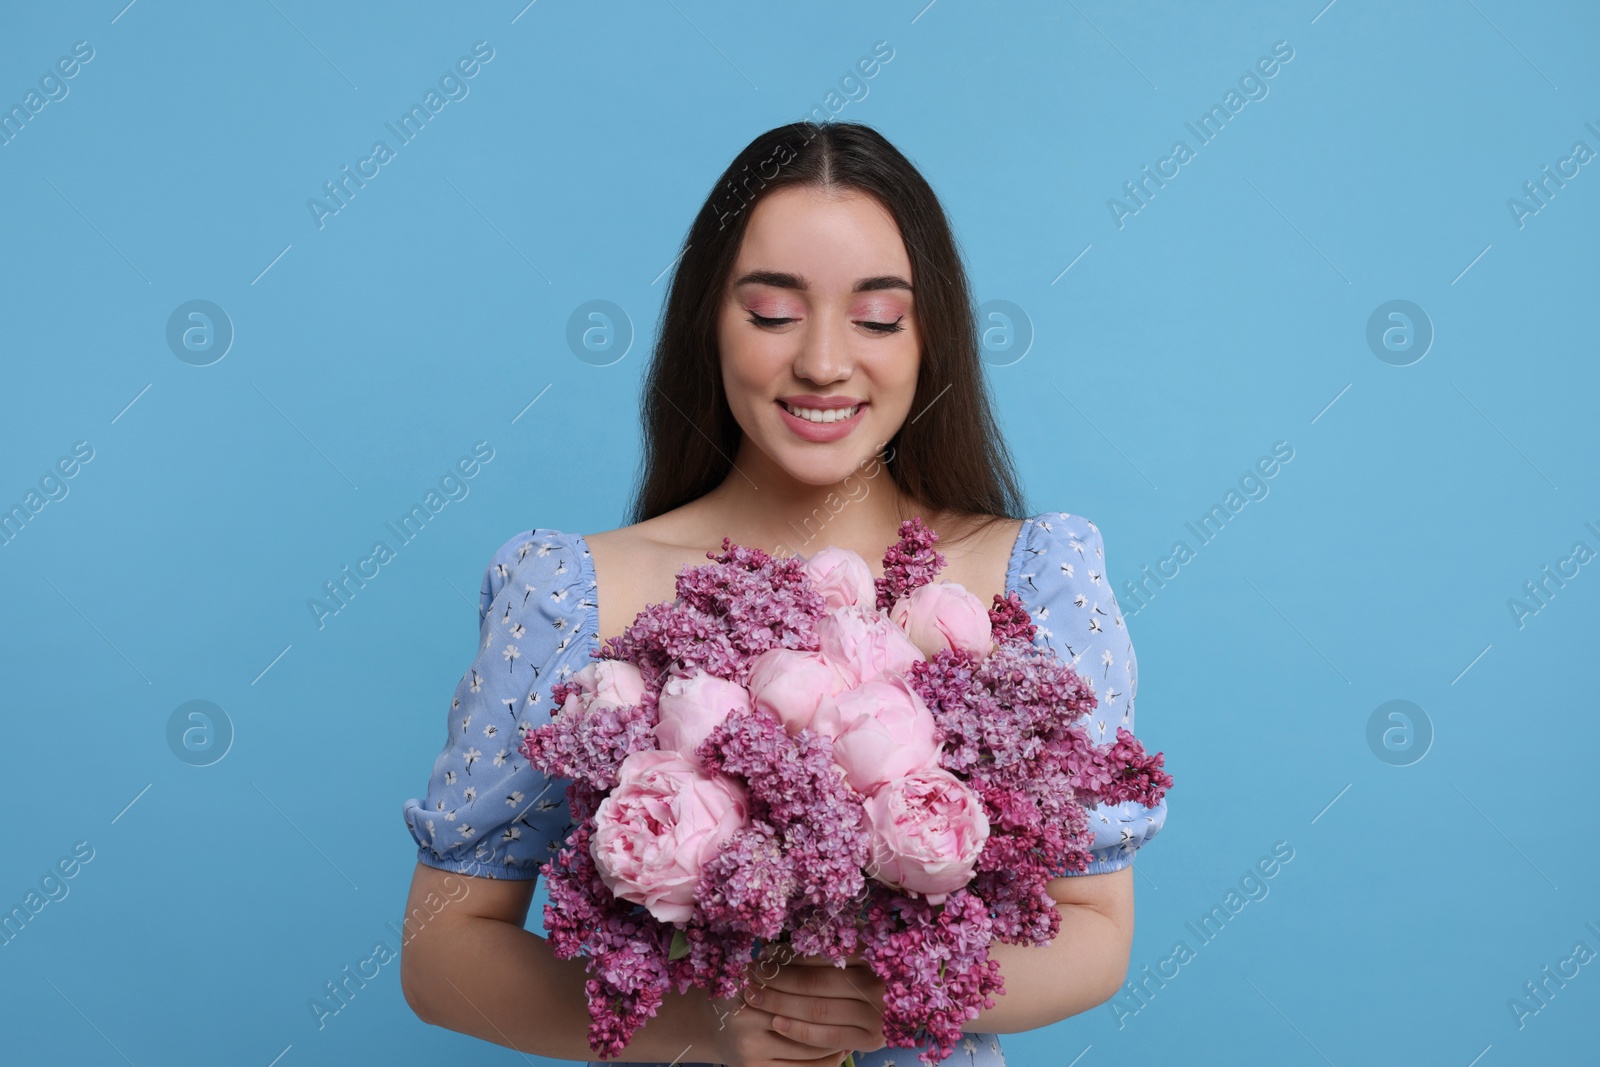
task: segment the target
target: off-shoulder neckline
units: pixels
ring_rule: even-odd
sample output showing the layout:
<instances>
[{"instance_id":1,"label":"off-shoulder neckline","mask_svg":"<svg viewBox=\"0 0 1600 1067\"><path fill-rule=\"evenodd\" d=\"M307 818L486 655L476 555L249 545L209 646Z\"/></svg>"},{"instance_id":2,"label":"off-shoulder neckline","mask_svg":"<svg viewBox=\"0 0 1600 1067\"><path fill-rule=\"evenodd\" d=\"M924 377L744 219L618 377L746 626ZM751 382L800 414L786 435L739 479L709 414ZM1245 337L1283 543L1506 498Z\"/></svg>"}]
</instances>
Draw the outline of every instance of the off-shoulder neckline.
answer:
<instances>
[{"instance_id":1,"label":"off-shoulder neckline","mask_svg":"<svg viewBox=\"0 0 1600 1067\"><path fill-rule=\"evenodd\" d=\"M1018 588L1024 559L1032 542L1032 533L1042 518L1067 518L1068 512L1042 512L1022 520L1010 551L1002 596L1015 591L1028 607L1027 591ZM583 574L589 593L587 600L587 613L589 624L587 628L588 642L591 648L598 649L602 643L599 633L598 584L591 551L585 535L578 533L569 533L564 535L576 546Z\"/></svg>"}]
</instances>

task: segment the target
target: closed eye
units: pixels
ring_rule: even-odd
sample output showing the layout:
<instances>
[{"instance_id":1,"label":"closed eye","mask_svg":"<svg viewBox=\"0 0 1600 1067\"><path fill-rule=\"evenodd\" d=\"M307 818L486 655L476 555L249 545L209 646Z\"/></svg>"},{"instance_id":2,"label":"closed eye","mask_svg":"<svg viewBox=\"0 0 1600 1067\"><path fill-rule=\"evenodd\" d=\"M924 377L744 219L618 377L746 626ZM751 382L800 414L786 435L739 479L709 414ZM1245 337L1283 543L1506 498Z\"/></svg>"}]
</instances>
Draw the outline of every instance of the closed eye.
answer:
<instances>
[{"instance_id":1,"label":"closed eye","mask_svg":"<svg viewBox=\"0 0 1600 1067\"><path fill-rule=\"evenodd\" d=\"M884 334L891 334L899 332L904 329L902 316L891 322L859 321L858 324L873 332ZM792 318L767 318L750 311L748 321L759 327L777 327L796 321Z\"/></svg>"}]
</instances>

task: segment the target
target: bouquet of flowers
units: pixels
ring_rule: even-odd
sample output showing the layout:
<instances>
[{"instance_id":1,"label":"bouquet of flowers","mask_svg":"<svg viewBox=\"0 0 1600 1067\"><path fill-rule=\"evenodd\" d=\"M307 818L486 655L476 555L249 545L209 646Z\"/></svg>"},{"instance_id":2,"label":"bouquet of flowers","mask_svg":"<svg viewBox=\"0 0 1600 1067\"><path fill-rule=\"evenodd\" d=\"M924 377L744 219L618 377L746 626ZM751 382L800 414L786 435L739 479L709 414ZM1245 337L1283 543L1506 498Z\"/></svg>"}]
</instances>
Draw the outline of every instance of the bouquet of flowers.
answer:
<instances>
[{"instance_id":1,"label":"bouquet of flowers","mask_svg":"<svg viewBox=\"0 0 1600 1067\"><path fill-rule=\"evenodd\" d=\"M966 1023L1005 991L990 942L1044 944L1056 937L1061 917L1044 886L1058 871L1086 869L1093 839L1085 808L1133 800L1157 805L1173 781L1127 729L1119 727L1115 741L1096 746L1077 720L1097 704L1090 685L1034 639L1035 627L1014 592L988 607L955 582L933 580L945 563L932 530L914 518L903 523L876 580L860 555L829 547L810 557L780 558L724 540L709 564L680 570L674 600L650 605L587 666L552 687L553 721L525 733L520 749L533 766L564 779L575 829L541 870L549 889L544 921L556 957L586 956L590 1046L602 1056L618 1056L672 987L726 999L742 993L750 961L775 942L842 966L857 956L885 982L884 1035L889 1046L918 1047L929 1066L950 1055Z\"/></svg>"}]
</instances>

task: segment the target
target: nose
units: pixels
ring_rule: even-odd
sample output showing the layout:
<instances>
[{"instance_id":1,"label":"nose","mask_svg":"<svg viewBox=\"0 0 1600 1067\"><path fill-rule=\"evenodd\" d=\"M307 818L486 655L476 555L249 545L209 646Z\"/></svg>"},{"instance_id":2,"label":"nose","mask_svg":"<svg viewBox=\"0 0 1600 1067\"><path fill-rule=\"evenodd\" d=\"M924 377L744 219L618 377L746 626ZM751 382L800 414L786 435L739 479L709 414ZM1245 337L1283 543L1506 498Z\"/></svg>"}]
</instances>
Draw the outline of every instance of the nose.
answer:
<instances>
[{"instance_id":1,"label":"nose","mask_svg":"<svg viewBox=\"0 0 1600 1067\"><path fill-rule=\"evenodd\" d=\"M792 368L796 377L823 385L849 378L853 365L846 315L820 313L811 317L807 323L796 352Z\"/></svg>"}]
</instances>

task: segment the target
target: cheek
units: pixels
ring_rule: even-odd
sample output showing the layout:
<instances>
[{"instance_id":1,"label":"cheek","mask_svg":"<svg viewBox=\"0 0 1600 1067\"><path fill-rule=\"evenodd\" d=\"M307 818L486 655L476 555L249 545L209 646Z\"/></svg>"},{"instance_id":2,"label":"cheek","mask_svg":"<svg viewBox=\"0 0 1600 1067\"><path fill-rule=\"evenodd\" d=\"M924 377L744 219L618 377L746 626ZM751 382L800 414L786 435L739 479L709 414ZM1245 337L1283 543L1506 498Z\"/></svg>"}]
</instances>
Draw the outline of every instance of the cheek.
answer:
<instances>
[{"instance_id":1,"label":"cheek","mask_svg":"<svg viewBox=\"0 0 1600 1067\"><path fill-rule=\"evenodd\" d=\"M732 400L745 389L751 358L747 338L743 337L736 324L731 323L725 315L719 323L718 334L718 350L724 389Z\"/></svg>"},{"instance_id":2,"label":"cheek","mask_svg":"<svg viewBox=\"0 0 1600 1067\"><path fill-rule=\"evenodd\" d=\"M730 378L758 388L765 388L773 378L783 374L791 361L793 353L793 339L780 335L769 334L753 328L746 322L740 320L722 327L719 333L720 350Z\"/></svg>"},{"instance_id":3,"label":"cheek","mask_svg":"<svg viewBox=\"0 0 1600 1067\"><path fill-rule=\"evenodd\" d=\"M775 347L763 344L763 338L736 328L725 328L719 332L719 347L722 382L730 406L735 412L748 411L771 390L774 379L783 373L784 357Z\"/></svg>"},{"instance_id":4,"label":"cheek","mask_svg":"<svg viewBox=\"0 0 1600 1067\"><path fill-rule=\"evenodd\" d=\"M893 356L879 365L873 379L873 387L879 399L869 411L886 425L903 425L911 417L918 380L919 347L913 339L901 350L897 349Z\"/></svg>"},{"instance_id":5,"label":"cheek","mask_svg":"<svg viewBox=\"0 0 1600 1067\"><path fill-rule=\"evenodd\" d=\"M908 403L915 391L919 375L921 356L920 340L908 329L907 335L896 339L896 343L891 346L886 345L875 370L874 380L879 388L895 396L903 403Z\"/></svg>"}]
</instances>

